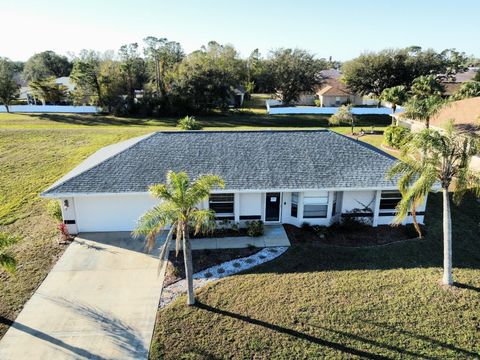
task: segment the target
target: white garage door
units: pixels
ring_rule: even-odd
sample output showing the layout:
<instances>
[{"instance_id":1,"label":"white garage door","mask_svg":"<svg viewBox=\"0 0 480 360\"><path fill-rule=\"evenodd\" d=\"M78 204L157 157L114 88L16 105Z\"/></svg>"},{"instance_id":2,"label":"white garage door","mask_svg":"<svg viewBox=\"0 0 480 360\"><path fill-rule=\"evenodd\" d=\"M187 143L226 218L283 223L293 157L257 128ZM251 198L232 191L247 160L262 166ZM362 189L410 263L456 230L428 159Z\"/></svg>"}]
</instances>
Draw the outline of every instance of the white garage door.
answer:
<instances>
[{"instance_id":1,"label":"white garage door","mask_svg":"<svg viewBox=\"0 0 480 360\"><path fill-rule=\"evenodd\" d=\"M75 205L76 221L79 232L94 232L117 231L132 231L134 228L139 217L158 203L158 201L147 194L142 195L124 195L102 196L96 196L74 197Z\"/></svg>"}]
</instances>

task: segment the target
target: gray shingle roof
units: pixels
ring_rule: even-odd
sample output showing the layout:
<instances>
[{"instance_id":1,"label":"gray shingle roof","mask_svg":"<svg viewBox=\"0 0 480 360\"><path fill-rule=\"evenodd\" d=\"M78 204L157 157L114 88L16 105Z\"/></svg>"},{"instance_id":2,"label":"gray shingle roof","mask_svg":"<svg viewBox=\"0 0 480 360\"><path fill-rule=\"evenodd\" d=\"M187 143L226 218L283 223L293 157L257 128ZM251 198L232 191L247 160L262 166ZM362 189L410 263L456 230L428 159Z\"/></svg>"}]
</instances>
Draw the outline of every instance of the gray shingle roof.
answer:
<instances>
[{"instance_id":1,"label":"gray shingle roof","mask_svg":"<svg viewBox=\"0 0 480 360\"><path fill-rule=\"evenodd\" d=\"M394 182L385 180L386 171L391 167L395 159L383 152L364 143L327 130L307 131L202 131L158 132L144 138L84 171L59 181L42 195L55 195L79 193L105 193L146 192L151 184L165 182L167 170L186 171L192 179L204 174L216 174L224 179L227 190L298 189L369 188L391 188L395 186Z\"/></svg>"}]
</instances>

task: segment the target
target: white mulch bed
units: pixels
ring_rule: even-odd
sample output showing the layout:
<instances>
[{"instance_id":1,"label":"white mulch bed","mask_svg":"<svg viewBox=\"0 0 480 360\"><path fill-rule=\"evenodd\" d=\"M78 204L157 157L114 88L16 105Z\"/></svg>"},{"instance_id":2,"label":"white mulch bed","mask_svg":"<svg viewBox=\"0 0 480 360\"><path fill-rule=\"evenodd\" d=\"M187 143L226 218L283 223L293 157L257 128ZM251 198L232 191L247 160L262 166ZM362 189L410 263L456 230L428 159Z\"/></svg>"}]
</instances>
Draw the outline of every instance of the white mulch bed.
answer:
<instances>
[{"instance_id":1,"label":"white mulch bed","mask_svg":"<svg viewBox=\"0 0 480 360\"><path fill-rule=\"evenodd\" d=\"M194 282L194 289L197 289L209 283L225 277L230 276L249 269L272 260L285 253L288 247L268 247L270 248L265 248L254 254L243 258L232 260L209 268L194 274L193 276ZM178 297L186 292L186 280L182 279L168 286L163 289L162 295L159 307L162 308L168 305Z\"/></svg>"}]
</instances>

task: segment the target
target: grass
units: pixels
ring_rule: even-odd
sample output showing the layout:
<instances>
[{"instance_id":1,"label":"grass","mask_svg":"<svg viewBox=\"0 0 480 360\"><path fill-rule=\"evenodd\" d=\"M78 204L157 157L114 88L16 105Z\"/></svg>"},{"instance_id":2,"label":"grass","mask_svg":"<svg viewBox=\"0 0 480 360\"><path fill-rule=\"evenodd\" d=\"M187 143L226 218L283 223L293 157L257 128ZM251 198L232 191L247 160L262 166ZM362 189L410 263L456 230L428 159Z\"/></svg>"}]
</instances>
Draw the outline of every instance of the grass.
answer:
<instances>
[{"instance_id":1,"label":"grass","mask_svg":"<svg viewBox=\"0 0 480 360\"><path fill-rule=\"evenodd\" d=\"M16 275L10 275L0 270L0 338L23 306L45 277L65 248L58 244L54 221L46 216L46 201L38 197L39 193L91 154L103 146L136 136L158 130L175 130L177 118L122 118L98 115L38 114L0 114L0 231L19 237L20 241L11 248L18 261L18 267ZM314 129L328 126L328 117L309 115L283 116L266 116L261 109L245 109L229 114L217 114L196 117L206 130L225 129L231 130L242 129ZM380 130L390 123L388 117L371 117L362 117L360 126L376 126ZM349 127L339 127L334 129L345 134L349 131Z\"/></svg>"},{"instance_id":2,"label":"grass","mask_svg":"<svg viewBox=\"0 0 480 360\"><path fill-rule=\"evenodd\" d=\"M159 313L151 353L151 359L244 359L391 358L402 359L406 358L435 359L439 358L472 359L480 357L480 242L478 235L480 204L470 196L461 207L453 206L454 240L454 275L458 286L448 289L440 285L442 259L441 196L436 194L431 196L427 211L427 237L423 240L415 240L373 248L354 249L303 244L293 244L286 254L275 260L246 273L214 283L198 291L198 305L188 308L183 297Z\"/></svg>"}]
</instances>

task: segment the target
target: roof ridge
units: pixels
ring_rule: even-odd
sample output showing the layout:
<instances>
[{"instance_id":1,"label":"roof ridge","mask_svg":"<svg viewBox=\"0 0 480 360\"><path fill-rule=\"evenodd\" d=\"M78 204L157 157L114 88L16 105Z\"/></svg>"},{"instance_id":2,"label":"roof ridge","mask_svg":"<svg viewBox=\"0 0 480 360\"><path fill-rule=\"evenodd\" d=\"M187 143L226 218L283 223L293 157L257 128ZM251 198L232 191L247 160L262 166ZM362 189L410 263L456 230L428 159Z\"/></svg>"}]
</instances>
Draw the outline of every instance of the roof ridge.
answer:
<instances>
[{"instance_id":1,"label":"roof ridge","mask_svg":"<svg viewBox=\"0 0 480 360\"><path fill-rule=\"evenodd\" d=\"M67 177L62 181L54 184L42 192L41 195L43 195L54 190L67 182L72 180L97 167L114 158L139 144L155 135L158 132L153 132L146 135L138 137L138 141L137 141L123 149L108 157L107 157L99 162L71 177ZM101 150L109 146L108 145L99 149L84 160L79 164L81 164L85 161L91 156L92 156ZM123 141L128 141L134 139L133 137ZM112 145L118 145L118 143L113 143ZM77 167L76 167L70 171L74 171ZM67 173L65 176L69 175Z\"/></svg>"},{"instance_id":2,"label":"roof ridge","mask_svg":"<svg viewBox=\"0 0 480 360\"><path fill-rule=\"evenodd\" d=\"M153 133L154 134L166 134L189 133L199 133L197 134L206 133L272 133L276 132L280 133L309 132L331 132L331 130L325 128L313 129L300 129L296 130L280 129L270 129L266 128L261 130L250 130L246 129L236 130L160 130Z\"/></svg>"}]
</instances>

